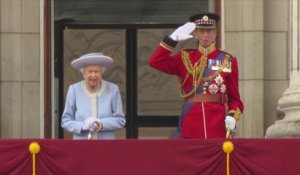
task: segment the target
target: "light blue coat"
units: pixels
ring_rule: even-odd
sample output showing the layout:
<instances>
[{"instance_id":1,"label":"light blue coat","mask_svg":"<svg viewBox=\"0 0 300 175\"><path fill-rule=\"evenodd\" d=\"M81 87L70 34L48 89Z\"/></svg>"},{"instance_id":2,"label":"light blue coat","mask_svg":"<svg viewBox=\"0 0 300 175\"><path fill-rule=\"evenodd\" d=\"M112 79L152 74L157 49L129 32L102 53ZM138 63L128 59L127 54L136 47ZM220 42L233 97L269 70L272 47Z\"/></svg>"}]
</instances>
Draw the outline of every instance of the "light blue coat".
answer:
<instances>
[{"instance_id":1,"label":"light blue coat","mask_svg":"<svg viewBox=\"0 0 300 175\"><path fill-rule=\"evenodd\" d=\"M101 87L98 93L93 97L91 95L87 90L85 86L83 81L70 85L67 95L65 105L64 111L62 115L61 126L65 129L73 134L73 139L87 139L87 134L82 134L81 131L84 122L87 118L92 116L92 107L97 108L95 114L99 120L103 123L103 129L96 136L97 139L114 139L115 135L114 131L124 127L126 120L122 108L122 103L120 94L118 86L110 82L102 80L101 83ZM92 101L94 97L94 104Z\"/></svg>"}]
</instances>

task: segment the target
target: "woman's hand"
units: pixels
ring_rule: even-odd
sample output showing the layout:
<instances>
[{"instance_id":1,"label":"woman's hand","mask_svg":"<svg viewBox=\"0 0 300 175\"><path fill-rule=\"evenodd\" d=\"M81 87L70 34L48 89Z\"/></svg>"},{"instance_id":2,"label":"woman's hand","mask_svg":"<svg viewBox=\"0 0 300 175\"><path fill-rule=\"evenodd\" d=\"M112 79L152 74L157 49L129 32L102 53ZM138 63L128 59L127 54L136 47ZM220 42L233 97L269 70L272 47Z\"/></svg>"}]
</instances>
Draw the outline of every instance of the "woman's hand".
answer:
<instances>
[{"instance_id":1,"label":"woman's hand","mask_svg":"<svg viewBox=\"0 0 300 175\"><path fill-rule=\"evenodd\" d=\"M102 127L102 123L99 119L92 117L90 117L85 120L81 130L84 131L89 131L93 133L99 132L101 130L103 126Z\"/></svg>"}]
</instances>

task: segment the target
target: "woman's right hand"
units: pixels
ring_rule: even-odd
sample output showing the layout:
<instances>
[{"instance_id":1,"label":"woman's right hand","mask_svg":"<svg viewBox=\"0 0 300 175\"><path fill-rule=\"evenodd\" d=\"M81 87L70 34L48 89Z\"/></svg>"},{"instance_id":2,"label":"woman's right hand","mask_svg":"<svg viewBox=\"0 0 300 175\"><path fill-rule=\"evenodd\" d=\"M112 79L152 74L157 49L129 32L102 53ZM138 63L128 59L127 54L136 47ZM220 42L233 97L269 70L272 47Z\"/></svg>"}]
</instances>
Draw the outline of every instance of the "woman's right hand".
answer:
<instances>
[{"instance_id":1,"label":"woman's right hand","mask_svg":"<svg viewBox=\"0 0 300 175\"><path fill-rule=\"evenodd\" d=\"M82 127L82 131L89 131L93 133L97 132L102 129L102 124L100 120L96 118L92 117L87 118L84 122L84 123Z\"/></svg>"},{"instance_id":2,"label":"woman's right hand","mask_svg":"<svg viewBox=\"0 0 300 175\"><path fill-rule=\"evenodd\" d=\"M170 36L170 38L174 40L175 41L181 41L186 40L194 37L190 34L195 30L196 26L196 24L192 22L188 22L183 25L177 28Z\"/></svg>"},{"instance_id":3,"label":"woman's right hand","mask_svg":"<svg viewBox=\"0 0 300 175\"><path fill-rule=\"evenodd\" d=\"M89 129L95 121L97 119L93 117L90 117L86 119L83 124L82 129L83 130L89 130Z\"/></svg>"}]
</instances>

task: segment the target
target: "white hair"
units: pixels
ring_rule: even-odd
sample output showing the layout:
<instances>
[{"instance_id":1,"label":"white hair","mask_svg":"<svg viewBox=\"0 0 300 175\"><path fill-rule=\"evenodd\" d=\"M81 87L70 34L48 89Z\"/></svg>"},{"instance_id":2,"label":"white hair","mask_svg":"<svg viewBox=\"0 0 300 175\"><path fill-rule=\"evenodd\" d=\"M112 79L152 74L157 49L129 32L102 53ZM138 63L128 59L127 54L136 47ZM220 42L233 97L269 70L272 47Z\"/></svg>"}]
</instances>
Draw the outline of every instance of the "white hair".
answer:
<instances>
[{"instance_id":1,"label":"white hair","mask_svg":"<svg viewBox=\"0 0 300 175\"><path fill-rule=\"evenodd\" d=\"M105 67L101 65L98 65L101 67L102 73L102 74L106 71L106 67ZM83 74L85 70L86 67L83 67L79 69L79 72Z\"/></svg>"}]
</instances>

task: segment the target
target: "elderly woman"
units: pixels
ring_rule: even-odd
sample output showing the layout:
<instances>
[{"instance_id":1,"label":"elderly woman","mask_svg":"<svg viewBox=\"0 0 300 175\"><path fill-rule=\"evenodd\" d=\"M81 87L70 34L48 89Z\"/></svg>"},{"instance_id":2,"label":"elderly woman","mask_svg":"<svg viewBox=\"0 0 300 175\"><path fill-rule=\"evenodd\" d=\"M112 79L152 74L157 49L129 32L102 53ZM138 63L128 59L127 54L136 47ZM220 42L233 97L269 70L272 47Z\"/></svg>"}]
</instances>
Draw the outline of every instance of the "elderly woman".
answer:
<instances>
[{"instance_id":1,"label":"elderly woman","mask_svg":"<svg viewBox=\"0 0 300 175\"><path fill-rule=\"evenodd\" d=\"M123 112L121 98L118 86L110 82L102 80L102 75L105 69L111 65L113 61L110 57L106 56L101 53L91 53L82 56L76 60L72 61L71 66L81 72L83 75L84 80L71 85L69 87L66 99L64 111L62 117L61 126L65 129L73 134L73 139L114 139L115 135L114 131L123 127L126 122Z\"/></svg>"}]
</instances>

